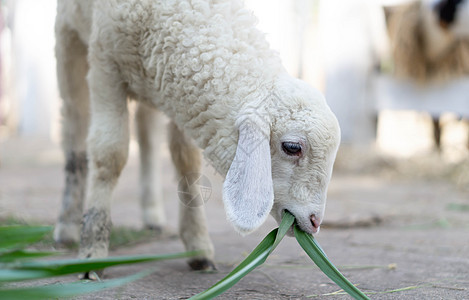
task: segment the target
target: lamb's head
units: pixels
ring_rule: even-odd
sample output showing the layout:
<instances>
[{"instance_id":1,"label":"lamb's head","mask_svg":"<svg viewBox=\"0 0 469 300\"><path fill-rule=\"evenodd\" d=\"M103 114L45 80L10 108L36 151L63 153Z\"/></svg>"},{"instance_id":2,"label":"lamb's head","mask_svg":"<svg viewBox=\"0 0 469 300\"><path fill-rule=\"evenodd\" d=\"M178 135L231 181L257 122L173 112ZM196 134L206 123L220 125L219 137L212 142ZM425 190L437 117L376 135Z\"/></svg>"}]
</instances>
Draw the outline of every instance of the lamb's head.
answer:
<instances>
[{"instance_id":1,"label":"lamb's head","mask_svg":"<svg viewBox=\"0 0 469 300\"><path fill-rule=\"evenodd\" d=\"M236 154L225 180L223 197L228 218L240 233L249 233L262 224L270 212L279 223L285 210L291 211L302 230L311 234L317 232L324 215L327 189L340 140L340 130L337 120L320 93L301 81L283 75L277 82L267 106L259 105L256 110L245 114L238 119L239 137Z\"/></svg>"}]
</instances>

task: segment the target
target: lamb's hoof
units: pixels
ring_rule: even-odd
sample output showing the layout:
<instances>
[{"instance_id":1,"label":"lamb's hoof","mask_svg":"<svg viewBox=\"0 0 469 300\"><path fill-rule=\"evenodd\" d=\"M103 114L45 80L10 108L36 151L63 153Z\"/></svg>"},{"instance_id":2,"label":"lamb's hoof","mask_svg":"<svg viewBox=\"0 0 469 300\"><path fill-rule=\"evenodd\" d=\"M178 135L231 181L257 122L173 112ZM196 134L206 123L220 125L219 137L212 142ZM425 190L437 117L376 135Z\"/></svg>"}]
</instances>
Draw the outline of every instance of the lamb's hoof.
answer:
<instances>
[{"instance_id":1,"label":"lamb's hoof","mask_svg":"<svg viewBox=\"0 0 469 300\"><path fill-rule=\"evenodd\" d=\"M196 259L189 260L188 263L192 270L199 271L213 271L217 270L215 265L213 261L209 259L205 258L194 258Z\"/></svg>"},{"instance_id":2,"label":"lamb's hoof","mask_svg":"<svg viewBox=\"0 0 469 300\"><path fill-rule=\"evenodd\" d=\"M85 273L80 275L79 278L82 280L88 280L97 281L101 281L101 280L103 276L104 270L100 270L96 271L89 271Z\"/></svg>"}]
</instances>

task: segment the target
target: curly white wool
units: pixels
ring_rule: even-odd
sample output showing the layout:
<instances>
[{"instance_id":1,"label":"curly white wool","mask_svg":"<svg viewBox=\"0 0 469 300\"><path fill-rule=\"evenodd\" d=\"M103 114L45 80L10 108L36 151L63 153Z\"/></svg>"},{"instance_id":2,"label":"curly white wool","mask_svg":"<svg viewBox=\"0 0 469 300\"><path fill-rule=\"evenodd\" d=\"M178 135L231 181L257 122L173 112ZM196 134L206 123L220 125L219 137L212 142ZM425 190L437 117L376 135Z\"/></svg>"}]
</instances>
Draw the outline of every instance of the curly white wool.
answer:
<instances>
[{"instance_id":1,"label":"curly white wool","mask_svg":"<svg viewBox=\"0 0 469 300\"><path fill-rule=\"evenodd\" d=\"M231 136L233 132L220 130L221 123L232 124L245 103L249 103L248 98L265 98L272 91L273 81L284 70L277 56L269 47L263 34L254 27L257 21L252 12L242 7L240 1L170 1L160 2L136 1L102 1L96 3L99 17L95 16L96 27L107 28L92 35L91 40L98 40L108 52L96 54L101 61L103 55L112 56L119 70L124 74L130 90L134 94L141 100L152 103L162 110L194 139L199 147L204 149L207 158L213 158L210 147L212 138L222 144L224 139L229 138L226 148L233 153L229 157L234 157L234 150ZM225 175L228 166L225 161L219 162L213 161L216 169ZM224 116L224 120L217 119L221 111L227 111L231 112ZM115 9L116 3L120 3L120 9Z\"/></svg>"}]
</instances>

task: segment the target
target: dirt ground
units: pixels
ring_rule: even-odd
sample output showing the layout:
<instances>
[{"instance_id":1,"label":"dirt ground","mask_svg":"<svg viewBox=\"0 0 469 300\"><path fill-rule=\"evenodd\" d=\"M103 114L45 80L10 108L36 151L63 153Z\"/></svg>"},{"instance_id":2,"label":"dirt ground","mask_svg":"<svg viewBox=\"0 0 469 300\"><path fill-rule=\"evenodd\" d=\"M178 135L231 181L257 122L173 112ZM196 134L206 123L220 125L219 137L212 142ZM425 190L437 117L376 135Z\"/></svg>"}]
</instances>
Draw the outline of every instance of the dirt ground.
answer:
<instances>
[{"instance_id":1,"label":"dirt ground","mask_svg":"<svg viewBox=\"0 0 469 300\"><path fill-rule=\"evenodd\" d=\"M436 176L412 176L417 173L383 172L382 168L389 168L379 164L365 171L359 168L337 168L330 185L325 222L317 238L329 257L350 280L374 299L469 299L469 190L462 184ZM202 273L190 271L186 263L180 260L107 269L106 279L129 275L149 267L156 268L154 273L143 279L120 288L89 295L83 299L185 299L209 287L224 276L253 249L276 224L271 218L255 233L246 237L238 236L226 221L221 200L221 179L207 166L203 173L209 177L213 188L212 194L206 206L210 233L215 246L218 273ZM59 209L63 181L62 156L58 146L36 139L10 139L0 143L0 216L13 216L49 224L53 224ZM293 238L286 238L263 266L254 271L218 299L349 299L347 295L333 294L340 289L315 267ZM133 145L130 158L114 194L112 217L114 225L140 228L141 224L138 202L138 159ZM167 154L164 150L164 191L169 230L177 231L177 182ZM166 238L117 249L111 255L149 254L183 251L181 242L174 238ZM73 280L77 277L66 277L64 281Z\"/></svg>"}]
</instances>

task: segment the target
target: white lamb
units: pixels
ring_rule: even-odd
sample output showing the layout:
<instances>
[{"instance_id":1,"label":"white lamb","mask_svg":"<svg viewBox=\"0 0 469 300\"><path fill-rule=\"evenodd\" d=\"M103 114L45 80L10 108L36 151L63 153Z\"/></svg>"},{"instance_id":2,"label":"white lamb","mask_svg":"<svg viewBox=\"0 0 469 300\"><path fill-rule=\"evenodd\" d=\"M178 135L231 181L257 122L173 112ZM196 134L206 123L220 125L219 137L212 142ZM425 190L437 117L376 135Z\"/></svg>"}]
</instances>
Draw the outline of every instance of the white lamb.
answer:
<instances>
[{"instance_id":1,"label":"white lamb","mask_svg":"<svg viewBox=\"0 0 469 300\"><path fill-rule=\"evenodd\" d=\"M278 222L286 209L294 214L301 229L311 234L318 231L324 214L327 188L340 138L340 130L336 119L320 93L302 82L287 75L277 56L269 47L263 34L255 28L256 18L237 0L212 1L204 0L60 0L58 4L56 26L58 74L64 116L63 145L67 160L67 183L62 211L55 232L56 241L78 240L88 162L89 173L86 192L87 208L81 231L80 257L102 257L107 255L111 223L110 216L111 194L128 155L129 133L127 97L137 100L140 106L137 113L141 151L144 221L149 226L164 226L161 200L151 187L153 181L150 131L160 129L153 108L164 112L172 121L169 127L170 152L179 177L200 173L201 156L197 146L204 149L204 154L218 172L224 176L223 197L227 218L241 235L250 233L262 224L270 212ZM195 269L213 268L213 247L207 231L203 207L182 205L180 209L180 235L187 250L202 249L204 254L188 262ZM190 199L199 197L199 190L194 185L184 187Z\"/></svg>"}]
</instances>

